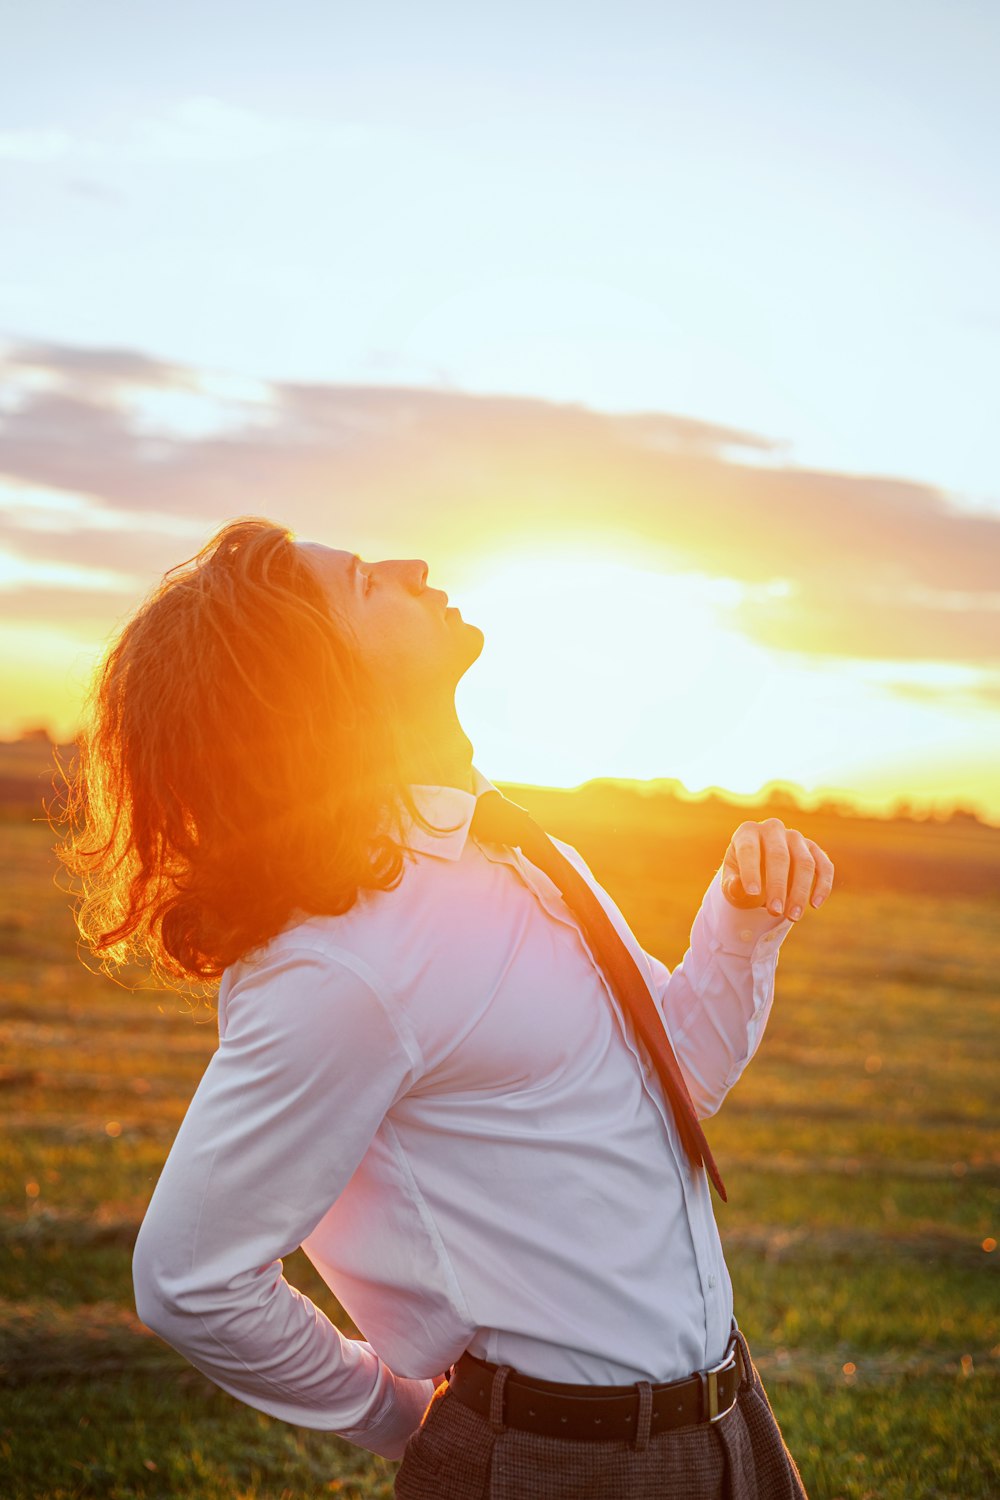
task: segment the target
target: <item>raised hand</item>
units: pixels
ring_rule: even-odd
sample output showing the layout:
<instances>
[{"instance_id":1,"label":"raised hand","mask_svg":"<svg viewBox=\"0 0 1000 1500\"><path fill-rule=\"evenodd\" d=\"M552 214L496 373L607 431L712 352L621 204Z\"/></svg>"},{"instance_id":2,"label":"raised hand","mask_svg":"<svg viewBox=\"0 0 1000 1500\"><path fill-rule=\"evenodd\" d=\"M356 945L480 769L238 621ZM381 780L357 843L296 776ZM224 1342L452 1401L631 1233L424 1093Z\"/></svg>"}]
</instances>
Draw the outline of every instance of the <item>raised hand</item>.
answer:
<instances>
[{"instance_id":1,"label":"raised hand","mask_svg":"<svg viewBox=\"0 0 1000 1500\"><path fill-rule=\"evenodd\" d=\"M799 920L808 903L817 909L831 892L834 874L834 865L820 846L797 830L787 828L779 818L771 817L760 822L744 821L736 830L726 851L722 873L722 892L732 905L744 909L765 905L772 914Z\"/></svg>"}]
</instances>

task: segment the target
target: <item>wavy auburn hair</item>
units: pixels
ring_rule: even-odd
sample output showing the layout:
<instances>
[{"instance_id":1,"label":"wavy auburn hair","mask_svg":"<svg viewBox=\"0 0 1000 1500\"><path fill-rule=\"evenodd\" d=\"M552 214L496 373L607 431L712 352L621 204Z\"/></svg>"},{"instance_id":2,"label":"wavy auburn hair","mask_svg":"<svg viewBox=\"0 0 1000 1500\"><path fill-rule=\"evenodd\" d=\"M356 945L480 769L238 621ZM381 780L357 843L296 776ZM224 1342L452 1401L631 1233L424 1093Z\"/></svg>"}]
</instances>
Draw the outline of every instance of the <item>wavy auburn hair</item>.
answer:
<instances>
[{"instance_id":1,"label":"wavy auburn hair","mask_svg":"<svg viewBox=\"0 0 1000 1500\"><path fill-rule=\"evenodd\" d=\"M60 819L68 830L57 852L78 883L77 925L85 943L108 971L138 960L161 983L216 980L228 965L263 945L298 912L337 914L352 908L362 889L391 889L403 876L403 855L398 841L400 805L428 829L405 781L393 707L362 663L351 627L332 613L323 586L287 530L264 519L244 518L224 526L195 557L172 569L111 644L95 678L76 759L68 772Z\"/></svg>"}]
</instances>

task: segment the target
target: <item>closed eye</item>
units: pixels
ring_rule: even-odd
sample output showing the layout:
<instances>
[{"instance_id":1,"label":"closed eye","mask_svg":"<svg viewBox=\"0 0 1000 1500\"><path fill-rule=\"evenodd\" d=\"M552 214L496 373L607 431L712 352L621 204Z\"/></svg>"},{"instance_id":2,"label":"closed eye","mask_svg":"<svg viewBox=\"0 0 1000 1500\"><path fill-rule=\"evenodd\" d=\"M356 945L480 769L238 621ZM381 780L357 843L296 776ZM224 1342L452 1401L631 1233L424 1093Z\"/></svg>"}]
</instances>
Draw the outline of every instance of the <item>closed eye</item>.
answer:
<instances>
[{"instance_id":1,"label":"closed eye","mask_svg":"<svg viewBox=\"0 0 1000 1500\"><path fill-rule=\"evenodd\" d=\"M367 595L371 590L373 583L372 575L369 573L364 574L365 582L364 593Z\"/></svg>"}]
</instances>

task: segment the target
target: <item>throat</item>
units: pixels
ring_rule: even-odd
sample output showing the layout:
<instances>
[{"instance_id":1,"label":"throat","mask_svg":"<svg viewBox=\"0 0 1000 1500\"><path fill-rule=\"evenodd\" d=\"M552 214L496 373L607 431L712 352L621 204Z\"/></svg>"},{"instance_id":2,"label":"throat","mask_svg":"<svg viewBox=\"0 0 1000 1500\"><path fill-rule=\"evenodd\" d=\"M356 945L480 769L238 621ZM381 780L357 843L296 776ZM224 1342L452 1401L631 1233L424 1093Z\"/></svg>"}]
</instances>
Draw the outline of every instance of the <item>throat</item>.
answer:
<instances>
[{"instance_id":1,"label":"throat","mask_svg":"<svg viewBox=\"0 0 1000 1500\"><path fill-rule=\"evenodd\" d=\"M473 745L462 728L453 703L437 717L425 714L410 724L404 737L406 779L410 784L452 786L471 793L475 789L472 769Z\"/></svg>"}]
</instances>

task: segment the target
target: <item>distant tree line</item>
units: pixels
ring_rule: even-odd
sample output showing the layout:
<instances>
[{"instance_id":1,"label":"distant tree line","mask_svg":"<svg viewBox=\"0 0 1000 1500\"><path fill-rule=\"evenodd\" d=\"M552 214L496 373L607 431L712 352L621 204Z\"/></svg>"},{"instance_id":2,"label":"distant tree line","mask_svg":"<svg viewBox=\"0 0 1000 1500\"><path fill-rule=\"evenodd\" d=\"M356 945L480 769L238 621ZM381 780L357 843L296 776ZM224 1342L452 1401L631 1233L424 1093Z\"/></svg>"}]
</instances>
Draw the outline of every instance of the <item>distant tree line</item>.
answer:
<instances>
[{"instance_id":1,"label":"distant tree line","mask_svg":"<svg viewBox=\"0 0 1000 1500\"><path fill-rule=\"evenodd\" d=\"M768 810L780 815L786 810L797 814L844 818L879 816L886 821L929 823L961 823L991 826L974 807L959 805L947 812L915 807L909 799L898 798L885 815L865 813L847 798L826 798L809 807L788 786L768 786L758 796L742 797L731 796L719 788L692 799L686 793L681 782L667 777L646 783L627 778L600 777L587 781L578 790L584 794L667 798L687 802L723 804L752 811ZM35 725L25 728L14 741L0 741L0 806L8 816L17 811L36 812L40 796L49 793L56 752L65 764L75 751L74 741L57 744L46 725Z\"/></svg>"}]
</instances>

